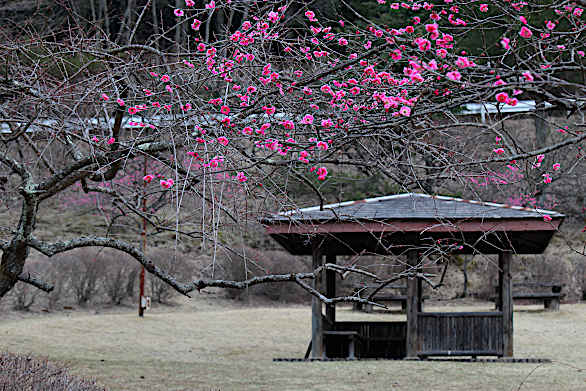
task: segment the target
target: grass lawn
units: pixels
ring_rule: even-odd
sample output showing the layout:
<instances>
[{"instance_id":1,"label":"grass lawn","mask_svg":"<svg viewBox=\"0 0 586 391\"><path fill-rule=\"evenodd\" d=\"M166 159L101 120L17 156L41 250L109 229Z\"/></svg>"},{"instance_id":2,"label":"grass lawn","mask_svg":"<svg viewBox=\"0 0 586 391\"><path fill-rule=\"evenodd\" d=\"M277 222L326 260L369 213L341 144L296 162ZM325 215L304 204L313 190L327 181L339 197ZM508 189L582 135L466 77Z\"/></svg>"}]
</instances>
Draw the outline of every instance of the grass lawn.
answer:
<instances>
[{"instance_id":1,"label":"grass lawn","mask_svg":"<svg viewBox=\"0 0 586 391\"><path fill-rule=\"evenodd\" d=\"M394 390L586 390L586 304L562 305L559 313L540 312L539 306L518 307L514 316L516 357L552 358L553 364L526 364L384 361L292 363L288 362L271 362L274 357L302 357L308 344L311 323L309 306L233 308L220 308L209 305L182 305L175 307L160 307L147 312L144 319L139 319L131 309L108 313L94 314L77 312L0 319L0 350L33 354L63 363L75 374L94 378L112 390ZM397 319L402 315L376 314L356 314L343 307L338 312L338 320L367 319ZM461 307L448 310L475 310L479 307Z\"/></svg>"}]
</instances>

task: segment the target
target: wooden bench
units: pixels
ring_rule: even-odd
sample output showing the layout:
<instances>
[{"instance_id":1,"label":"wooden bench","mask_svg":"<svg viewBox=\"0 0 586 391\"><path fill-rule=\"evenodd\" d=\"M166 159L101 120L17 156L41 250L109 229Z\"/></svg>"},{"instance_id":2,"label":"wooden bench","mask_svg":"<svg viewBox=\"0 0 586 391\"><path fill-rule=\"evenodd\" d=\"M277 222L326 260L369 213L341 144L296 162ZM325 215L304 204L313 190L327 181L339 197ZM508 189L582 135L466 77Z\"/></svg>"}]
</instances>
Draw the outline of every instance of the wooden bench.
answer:
<instances>
[{"instance_id":1,"label":"wooden bench","mask_svg":"<svg viewBox=\"0 0 586 391\"><path fill-rule=\"evenodd\" d=\"M329 336L345 337L348 344L348 354L347 359L354 360L356 357L356 351L355 347L356 341L359 337L359 333L356 331L325 331L323 332L325 339Z\"/></svg>"},{"instance_id":2,"label":"wooden bench","mask_svg":"<svg viewBox=\"0 0 586 391\"><path fill-rule=\"evenodd\" d=\"M408 296L406 294L407 286L403 285L388 285L376 294L372 300L372 301L384 303L386 302L390 303L399 302L401 305L402 312L406 312ZM357 284L353 286L354 290L354 295L360 293L361 297L368 297L370 293L379 286L375 284ZM353 303L353 310L369 313L373 311L373 304ZM394 294L391 290L399 290L401 294ZM426 296L422 298L422 301L430 297Z\"/></svg>"},{"instance_id":3,"label":"wooden bench","mask_svg":"<svg viewBox=\"0 0 586 391\"><path fill-rule=\"evenodd\" d=\"M539 282L513 282L513 292L512 296L513 300L528 300L543 301L545 310L550 311L559 311L560 303L561 299L566 296L561 292L562 288L562 284ZM498 286L495 286L496 294L490 297L490 300L496 302L496 308L499 309L498 296ZM527 292L526 290L522 290L522 288L531 288L532 292Z\"/></svg>"}]
</instances>

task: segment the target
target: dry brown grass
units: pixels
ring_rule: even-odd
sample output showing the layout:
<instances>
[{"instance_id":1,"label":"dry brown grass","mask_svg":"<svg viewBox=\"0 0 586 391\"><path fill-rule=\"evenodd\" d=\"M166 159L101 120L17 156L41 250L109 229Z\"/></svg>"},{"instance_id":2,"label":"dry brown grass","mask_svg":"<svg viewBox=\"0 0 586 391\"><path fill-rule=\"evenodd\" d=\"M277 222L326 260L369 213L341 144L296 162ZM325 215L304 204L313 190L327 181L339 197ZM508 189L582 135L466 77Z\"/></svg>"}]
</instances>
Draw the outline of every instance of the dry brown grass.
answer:
<instances>
[{"instance_id":1,"label":"dry brown grass","mask_svg":"<svg viewBox=\"0 0 586 391\"><path fill-rule=\"evenodd\" d=\"M96 386L93 381L88 381L71 376L66 369L58 367L44 360L39 360L29 356L21 355L8 354L0 352L0 390L6 391L10 390L29 391L104 391L104 388Z\"/></svg>"},{"instance_id":2,"label":"dry brown grass","mask_svg":"<svg viewBox=\"0 0 586 391\"><path fill-rule=\"evenodd\" d=\"M306 306L250 308L220 307L211 305L208 299L172 308L160 307L149 312L144 319L138 319L133 310L119 310L115 313L94 315L87 313L32 315L0 321L1 350L45 356L68 365L72 373L96 379L113 390L306 390L337 390L378 389L416 390L586 390L586 304L563 305L559 313L546 313L539 310L540 306L531 306L515 312L515 349L517 357L553 358L553 364L524 364L382 361L295 363L271 362L273 357L303 357L310 332L310 309ZM398 319L399 315L377 314L357 314L342 308L338 313L338 319ZM459 310L470 310L474 308L461 306Z\"/></svg>"}]
</instances>

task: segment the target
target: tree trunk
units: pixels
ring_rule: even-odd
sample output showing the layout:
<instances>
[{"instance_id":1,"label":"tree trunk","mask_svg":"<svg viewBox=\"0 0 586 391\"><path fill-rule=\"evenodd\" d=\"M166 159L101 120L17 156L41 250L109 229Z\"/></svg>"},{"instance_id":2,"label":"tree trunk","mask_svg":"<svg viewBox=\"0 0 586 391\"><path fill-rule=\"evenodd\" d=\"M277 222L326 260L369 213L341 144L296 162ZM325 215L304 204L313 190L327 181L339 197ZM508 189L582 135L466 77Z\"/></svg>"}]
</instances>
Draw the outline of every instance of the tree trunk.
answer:
<instances>
[{"instance_id":1,"label":"tree trunk","mask_svg":"<svg viewBox=\"0 0 586 391\"><path fill-rule=\"evenodd\" d=\"M5 295L13 288L17 281L9 276L9 275L1 271L0 276L0 299Z\"/></svg>"},{"instance_id":2,"label":"tree trunk","mask_svg":"<svg viewBox=\"0 0 586 391\"><path fill-rule=\"evenodd\" d=\"M94 24L96 21L96 13L95 0L90 0L90 6L92 21Z\"/></svg>"},{"instance_id":3,"label":"tree trunk","mask_svg":"<svg viewBox=\"0 0 586 391\"><path fill-rule=\"evenodd\" d=\"M434 180L430 177L432 177L433 173L431 169L425 169L425 173L426 177L425 177L424 181L422 181L423 190L428 194L434 194ZM428 152L424 157L424 161L426 166L429 167L433 167L434 165L434 160L430 153Z\"/></svg>"},{"instance_id":4,"label":"tree trunk","mask_svg":"<svg viewBox=\"0 0 586 391\"><path fill-rule=\"evenodd\" d=\"M469 260L468 256L464 256L464 259L462 267L462 271L464 279L463 284L463 289L459 297L463 298L467 297L468 291L468 279L467 270L469 262Z\"/></svg>"},{"instance_id":5,"label":"tree trunk","mask_svg":"<svg viewBox=\"0 0 586 391\"><path fill-rule=\"evenodd\" d=\"M182 32L182 25L183 27L182 23L178 24L175 30L175 39L176 53L180 53L181 46ZM179 9L179 7L180 9L182 4L182 0L175 0L175 7Z\"/></svg>"},{"instance_id":6,"label":"tree trunk","mask_svg":"<svg viewBox=\"0 0 586 391\"><path fill-rule=\"evenodd\" d=\"M224 34L226 26L225 25L225 15L223 10L222 10L217 13L216 22L214 27L215 33L215 39L217 40L221 40L225 39L226 35L227 34Z\"/></svg>"},{"instance_id":7,"label":"tree trunk","mask_svg":"<svg viewBox=\"0 0 586 391\"><path fill-rule=\"evenodd\" d=\"M24 241L13 240L10 244L8 249L3 251L0 267L0 298L10 291L18 281L17 277L23 272L25 261L28 255L29 251L28 247Z\"/></svg>"},{"instance_id":8,"label":"tree trunk","mask_svg":"<svg viewBox=\"0 0 586 391\"><path fill-rule=\"evenodd\" d=\"M122 22L119 33L119 41L117 42L124 43L128 43L132 29L133 24L134 6L134 0L127 0L127 5Z\"/></svg>"},{"instance_id":9,"label":"tree trunk","mask_svg":"<svg viewBox=\"0 0 586 391\"><path fill-rule=\"evenodd\" d=\"M2 250L2 257L0 263L0 298L10 291L18 281L18 277L23 271L26 260L29 254L28 242L31 237L35 227L38 204L38 200L30 191L31 185L28 181L28 171L21 175L26 181L22 188L23 199L22 208L17 230L16 230L12 239Z\"/></svg>"},{"instance_id":10,"label":"tree trunk","mask_svg":"<svg viewBox=\"0 0 586 391\"><path fill-rule=\"evenodd\" d=\"M544 100L536 100L534 125L535 123L535 148L540 149L546 147L547 137L547 127L546 118L547 114ZM541 205L542 207L545 200L546 187L544 184L541 177L535 179L537 184L536 189L536 197ZM547 163L544 159L541 163L543 168ZM538 173L542 172L540 169Z\"/></svg>"},{"instance_id":11,"label":"tree trunk","mask_svg":"<svg viewBox=\"0 0 586 391\"><path fill-rule=\"evenodd\" d=\"M107 4L107 0L100 0L100 14L102 14L103 12L104 24L105 32L108 38L112 38L110 36L110 25L108 8Z\"/></svg>"}]
</instances>

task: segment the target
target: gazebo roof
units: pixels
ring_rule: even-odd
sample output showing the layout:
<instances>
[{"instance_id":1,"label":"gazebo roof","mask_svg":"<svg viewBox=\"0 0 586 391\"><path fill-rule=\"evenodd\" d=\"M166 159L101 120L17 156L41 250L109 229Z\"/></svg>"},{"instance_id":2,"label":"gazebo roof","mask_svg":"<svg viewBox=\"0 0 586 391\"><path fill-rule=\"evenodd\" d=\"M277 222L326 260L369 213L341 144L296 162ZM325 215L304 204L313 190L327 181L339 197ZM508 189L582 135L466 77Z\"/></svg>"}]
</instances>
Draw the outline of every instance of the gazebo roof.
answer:
<instances>
[{"instance_id":1,"label":"gazebo roof","mask_svg":"<svg viewBox=\"0 0 586 391\"><path fill-rule=\"evenodd\" d=\"M542 253L565 216L555 211L525 208L494 203L466 200L458 198L412 193L408 193L326 205L300 209L279 213L263 220L269 234L293 254L311 254L313 245L310 237L319 237L326 254L353 254L365 251L377 253L394 253L404 251L407 246L421 246L436 243L450 243L457 247L463 246L459 253L496 253L508 250L520 253Z\"/></svg>"}]
</instances>

